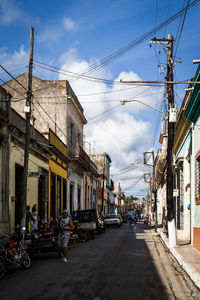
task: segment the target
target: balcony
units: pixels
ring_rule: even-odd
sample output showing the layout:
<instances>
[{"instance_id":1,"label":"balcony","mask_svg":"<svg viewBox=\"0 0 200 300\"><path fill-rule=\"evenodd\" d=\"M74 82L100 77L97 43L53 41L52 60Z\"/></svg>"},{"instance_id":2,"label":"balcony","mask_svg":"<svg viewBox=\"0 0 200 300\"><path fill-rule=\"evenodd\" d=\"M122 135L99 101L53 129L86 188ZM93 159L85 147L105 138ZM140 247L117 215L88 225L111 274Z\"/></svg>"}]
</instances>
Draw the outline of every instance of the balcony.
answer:
<instances>
[{"instance_id":1,"label":"balcony","mask_svg":"<svg viewBox=\"0 0 200 300\"><path fill-rule=\"evenodd\" d=\"M111 178L110 183L107 183L106 186L110 191L113 191L114 189L114 183L112 179Z\"/></svg>"},{"instance_id":2,"label":"balcony","mask_svg":"<svg viewBox=\"0 0 200 300\"><path fill-rule=\"evenodd\" d=\"M72 169L76 170L76 171L79 175L83 175L83 172L86 171L90 171L90 158L80 145L77 143L73 150L75 151L69 151L69 155L70 165Z\"/></svg>"}]
</instances>

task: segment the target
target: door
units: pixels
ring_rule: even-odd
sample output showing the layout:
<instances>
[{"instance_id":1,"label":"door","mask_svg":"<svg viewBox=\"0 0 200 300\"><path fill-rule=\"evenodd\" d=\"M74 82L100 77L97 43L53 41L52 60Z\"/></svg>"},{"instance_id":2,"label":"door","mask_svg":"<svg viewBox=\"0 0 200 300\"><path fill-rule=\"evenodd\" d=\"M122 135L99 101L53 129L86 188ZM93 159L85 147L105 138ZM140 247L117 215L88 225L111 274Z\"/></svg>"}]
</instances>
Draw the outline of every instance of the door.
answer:
<instances>
[{"instance_id":1,"label":"door","mask_svg":"<svg viewBox=\"0 0 200 300\"><path fill-rule=\"evenodd\" d=\"M73 209L73 191L74 187L71 183L70 186L70 213L72 213Z\"/></svg>"},{"instance_id":2,"label":"door","mask_svg":"<svg viewBox=\"0 0 200 300\"><path fill-rule=\"evenodd\" d=\"M22 192L22 187L23 171L23 167L21 165L15 164L15 228L19 223L19 226L21 222L22 212L21 202Z\"/></svg>"},{"instance_id":3,"label":"door","mask_svg":"<svg viewBox=\"0 0 200 300\"><path fill-rule=\"evenodd\" d=\"M56 218L56 212L55 208L56 204L55 206L56 202L56 177L54 173L51 173L51 208L50 213L52 218L53 216L54 221Z\"/></svg>"}]
</instances>

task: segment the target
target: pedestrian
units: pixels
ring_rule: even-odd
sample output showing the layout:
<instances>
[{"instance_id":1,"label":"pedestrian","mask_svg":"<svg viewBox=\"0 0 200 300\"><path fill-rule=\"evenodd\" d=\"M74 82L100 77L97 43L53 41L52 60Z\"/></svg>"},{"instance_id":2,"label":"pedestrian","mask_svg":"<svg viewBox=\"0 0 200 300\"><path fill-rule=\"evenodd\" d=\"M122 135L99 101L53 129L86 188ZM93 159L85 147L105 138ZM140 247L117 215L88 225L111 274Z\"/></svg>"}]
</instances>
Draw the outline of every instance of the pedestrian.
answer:
<instances>
[{"instance_id":1,"label":"pedestrian","mask_svg":"<svg viewBox=\"0 0 200 300\"><path fill-rule=\"evenodd\" d=\"M75 221L76 219L76 214L75 210L73 210L71 216L72 221Z\"/></svg>"},{"instance_id":2,"label":"pedestrian","mask_svg":"<svg viewBox=\"0 0 200 300\"><path fill-rule=\"evenodd\" d=\"M149 223L151 227L151 214L149 214Z\"/></svg>"},{"instance_id":3,"label":"pedestrian","mask_svg":"<svg viewBox=\"0 0 200 300\"><path fill-rule=\"evenodd\" d=\"M167 238L168 236L168 226L167 221L167 217L166 214L163 218L163 233L166 233Z\"/></svg>"},{"instance_id":4,"label":"pedestrian","mask_svg":"<svg viewBox=\"0 0 200 300\"><path fill-rule=\"evenodd\" d=\"M62 214L57 221L57 227L59 231L58 236L58 245L62 252L63 258L62 258L64 263L68 262L67 261L67 251L68 243L70 235L70 230L71 232L74 228L73 223L70 217L68 210L63 210Z\"/></svg>"},{"instance_id":5,"label":"pedestrian","mask_svg":"<svg viewBox=\"0 0 200 300\"><path fill-rule=\"evenodd\" d=\"M136 217L137 216L133 215L129 217L129 228L132 233L134 232L134 226L136 222Z\"/></svg>"},{"instance_id":6,"label":"pedestrian","mask_svg":"<svg viewBox=\"0 0 200 300\"><path fill-rule=\"evenodd\" d=\"M30 210L30 206L27 205L26 208L26 231L29 232L31 231L31 221L34 222L35 222L35 221L32 214Z\"/></svg>"},{"instance_id":7,"label":"pedestrian","mask_svg":"<svg viewBox=\"0 0 200 300\"><path fill-rule=\"evenodd\" d=\"M30 223L31 225L31 231L37 231L38 229L38 213L37 204L34 204L32 208L32 212L33 220L32 219Z\"/></svg>"}]
</instances>

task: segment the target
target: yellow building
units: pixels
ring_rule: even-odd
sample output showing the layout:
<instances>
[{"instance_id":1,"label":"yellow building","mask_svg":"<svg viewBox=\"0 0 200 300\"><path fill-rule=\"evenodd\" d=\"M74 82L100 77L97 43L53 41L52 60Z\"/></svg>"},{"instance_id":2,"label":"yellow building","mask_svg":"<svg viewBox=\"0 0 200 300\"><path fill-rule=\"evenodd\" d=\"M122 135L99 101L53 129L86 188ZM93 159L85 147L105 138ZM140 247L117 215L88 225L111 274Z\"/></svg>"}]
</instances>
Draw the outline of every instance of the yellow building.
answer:
<instances>
[{"instance_id":1,"label":"yellow building","mask_svg":"<svg viewBox=\"0 0 200 300\"><path fill-rule=\"evenodd\" d=\"M49 137L50 151L52 156L49 162L49 207L48 209L49 215L55 219L60 215L62 210L68 208L67 199L67 178L68 174L67 171L68 163L67 154L67 147L57 136L50 128L49 133Z\"/></svg>"},{"instance_id":2,"label":"yellow building","mask_svg":"<svg viewBox=\"0 0 200 300\"><path fill-rule=\"evenodd\" d=\"M22 181L23 175L24 155L25 135L26 121L15 110L11 109L9 113L9 120L10 124L9 131L9 146L10 150L9 155L9 200L8 198L9 206L9 231L11 232L15 231L16 225L20 224L22 215L22 207L21 203L22 193ZM41 223L44 223L48 217L48 188L49 162L50 154L48 150L48 140L39 132L31 126L30 131L30 136L29 161L28 168L27 191L27 200L26 204L32 208L34 204L38 204L38 212Z\"/></svg>"}]
</instances>

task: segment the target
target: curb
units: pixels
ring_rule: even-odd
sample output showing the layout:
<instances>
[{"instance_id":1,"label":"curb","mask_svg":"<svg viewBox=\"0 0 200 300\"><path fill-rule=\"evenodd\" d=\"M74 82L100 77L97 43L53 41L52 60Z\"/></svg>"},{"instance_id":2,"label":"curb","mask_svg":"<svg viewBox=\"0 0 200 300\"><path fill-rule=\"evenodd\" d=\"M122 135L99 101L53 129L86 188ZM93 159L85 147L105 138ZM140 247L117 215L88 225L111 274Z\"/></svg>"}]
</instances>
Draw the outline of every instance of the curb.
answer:
<instances>
[{"instance_id":1,"label":"curb","mask_svg":"<svg viewBox=\"0 0 200 300\"><path fill-rule=\"evenodd\" d=\"M200 273L195 270L192 266L191 264L185 262L183 258L178 252L176 249L177 248L170 248L169 245L168 240L162 232L158 231L159 234L161 238L170 252L177 261L182 268L188 275L190 278L199 289L200 289Z\"/></svg>"}]
</instances>

